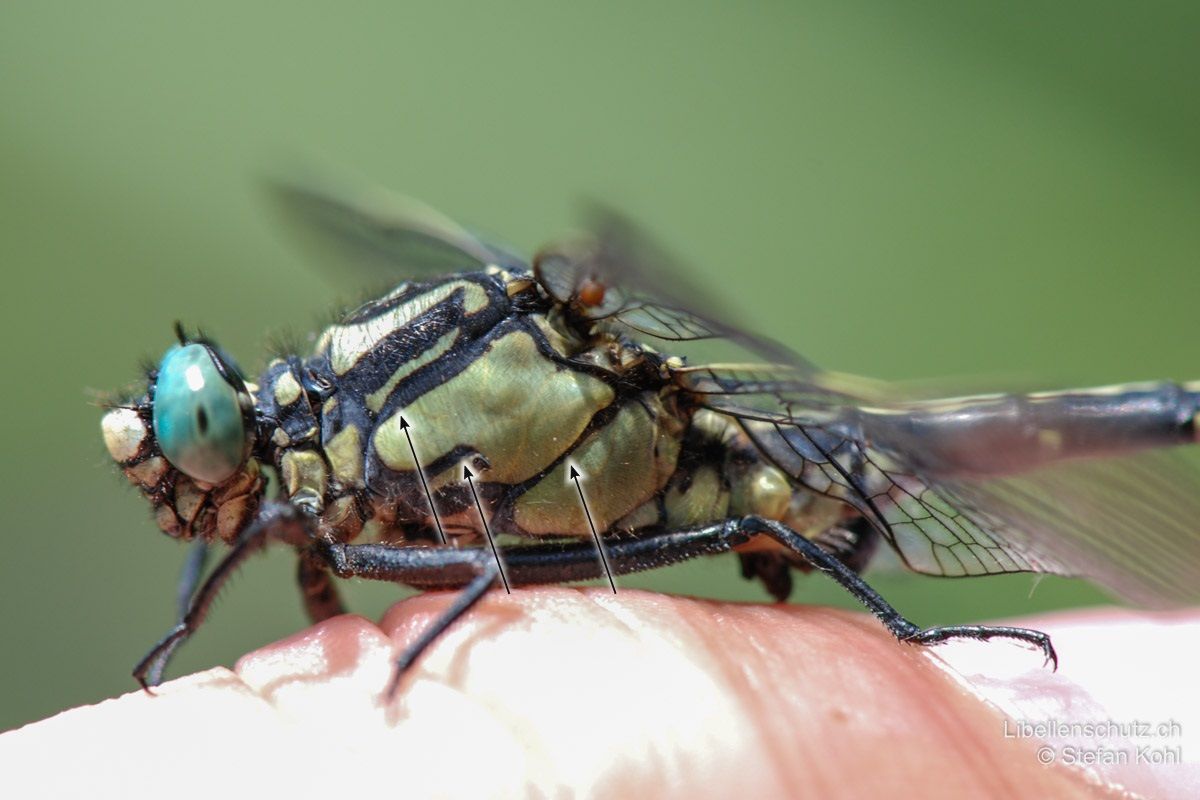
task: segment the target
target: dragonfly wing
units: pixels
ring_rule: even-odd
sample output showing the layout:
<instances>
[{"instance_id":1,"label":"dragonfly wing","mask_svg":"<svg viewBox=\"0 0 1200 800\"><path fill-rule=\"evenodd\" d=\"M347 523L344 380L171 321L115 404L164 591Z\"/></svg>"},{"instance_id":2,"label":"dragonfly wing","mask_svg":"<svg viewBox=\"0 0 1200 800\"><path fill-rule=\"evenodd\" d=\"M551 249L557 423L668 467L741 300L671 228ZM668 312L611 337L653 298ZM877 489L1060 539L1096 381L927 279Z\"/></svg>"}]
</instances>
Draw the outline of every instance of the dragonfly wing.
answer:
<instances>
[{"instance_id":1,"label":"dragonfly wing","mask_svg":"<svg viewBox=\"0 0 1200 800\"><path fill-rule=\"evenodd\" d=\"M604 206L591 203L585 215L590 236L578 240L562 242L545 249L534 259L534 273L550 295L610 329L641 334L668 341L686 341L725 338L769 361L789 364L796 368L815 371L814 365L798 354L773 340L726 323L713 311L725 305L705 292L688 275L689 270L624 216ZM603 301L583 308L577 301L582 289L591 282L605 287Z\"/></svg>"},{"instance_id":2,"label":"dragonfly wing","mask_svg":"<svg viewBox=\"0 0 1200 800\"><path fill-rule=\"evenodd\" d=\"M306 182L273 182L267 185L274 203L302 234L341 261L348 261L393 281L398 269L406 277L434 276L452 272L478 269L491 264L520 269L528 268L520 259L487 242L437 210L411 198L376 188L354 188L327 180L313 180Z\"/></svg>"},{"instance_id":3,"label":"dragonfly wing","mask_svg":"<svg viewBox=\"0 0 1200 800\"><path fill-rule=\"evenodd\" d=\"M913 465L923 461L919 441L905 441L905 452L875 445L864 435L860 414L853 407L772 411L743 404L738 394L710 392L703 399L704 406L733 418L760 452L799 484L811 490L844 500L873 522L911 570L940 577L1032 572L1088 577L1128 601L1152 607L1200 602L1200 471L1179 451L1154 450L1116 457L1064 461L1013 474L955 476L943 472L934 477Z\"/></svg>"},{"instance_id":4,"label":"dragonfly wing","mask_svg":"<svg viewBox=\"0 0 1200 800\"><path fill-rule=\"evenodd\" d=\"M938 489L955 507L960 508L1014 547L1039 554L1074 573L1086 575L1119 596L1143 606L1165 606L1200 602L1200 472L1191 453L1177 449L1148 451L1120 457L1071 461L1021 474L989 478L969 477L939 481Z\"/></svg>"}]
</instances>

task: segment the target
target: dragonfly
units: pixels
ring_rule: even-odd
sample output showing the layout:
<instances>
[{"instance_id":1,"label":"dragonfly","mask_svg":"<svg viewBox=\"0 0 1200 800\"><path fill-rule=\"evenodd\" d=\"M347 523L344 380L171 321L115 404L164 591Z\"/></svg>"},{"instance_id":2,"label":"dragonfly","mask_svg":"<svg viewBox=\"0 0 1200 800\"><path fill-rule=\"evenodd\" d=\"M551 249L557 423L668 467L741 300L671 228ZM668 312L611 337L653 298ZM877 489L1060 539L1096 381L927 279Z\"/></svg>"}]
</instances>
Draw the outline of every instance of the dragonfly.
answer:
<instances>
[{"instance_id":1,"label":"dragonfly","mask_svg":"<svg viewBox=\"0 0 1200 800\"><path fill-rule=\"evenodd\" d=\"M1027 572L1084 577L1135 605L1189 605L1200 599L1200 474L1183 447L1197 442L1200 384L1165 381L1062 391L931 398L827 371L767 337L725 323L673 259L624 217L607 210L593 212L590 233L546 246L528 262L421 203L382 191L283 183L274 192L291 218L350 258L380 266L402 282L341 317L318 336L311 353L278 356L251 382L215 340L176 327L176 341L146 377L146 389L108 405L100 426L107 448L122 472L149 502L158 526L168 536L193 543L179 582L177 622L133 669L145 689L159 684L173 652L200 628L223 584L248 557L272 544L294 549L303 608L315 623L344 612L335 580L358 577L458 593L438 618L398 656L386 695L439 636L492 589L580 581L658 568L699 557L735 553L743 573L781 602L791 594L793 572L823 572L859 600L902 643L930 646L954 639L1011 639L1037 649L1054 668L1058 657L1047 634L1032 629L991 625L919 626L899 613L861 575L884 543L914 572L949 578ZM687 342L727 339L751 355L745 362L695 364L666 352Z\"/></svg>"}]
</instances>

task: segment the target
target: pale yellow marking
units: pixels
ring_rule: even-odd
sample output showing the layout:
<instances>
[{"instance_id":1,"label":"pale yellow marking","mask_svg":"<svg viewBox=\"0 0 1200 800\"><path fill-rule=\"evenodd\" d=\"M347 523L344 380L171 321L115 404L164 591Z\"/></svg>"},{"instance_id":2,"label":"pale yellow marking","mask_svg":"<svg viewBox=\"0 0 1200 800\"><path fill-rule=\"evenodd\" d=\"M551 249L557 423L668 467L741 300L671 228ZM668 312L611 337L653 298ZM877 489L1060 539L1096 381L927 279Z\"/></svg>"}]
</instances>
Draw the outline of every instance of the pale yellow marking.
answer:
<instances>
[{"instance_id":1,"label":"pale yellow marking","mask_svg":"<svg viewBox=\"0 0 1200 800\"><path fill-rule=\"evenodd\" d=\"M334 334L341 326L331 326L323 331L317 339L315 344L314 351L318 353L325 353L329 351L330 345Z\"/></svg>"},{"instance_id":2,"label":"pale yellow marking","mask_svg":"<svg viewBox=\"0 0 1200 800\"><path fill-rule=\"evenodd\" d=\"M399 410L377 426L372 438L380 459L390 470L414 471L416 466L400 421L402 415L409 421L415 446L423 464L427 464L461 444L471 447L492 465L479 479L487 482L518 483L540 472L578 438L595 412L612 402L613 390L597 378L573 370L560 369L541 355L531 335L517 330L496 341L463 372L416 399L410 406Z\"/></svg>"},{"instance_id":3,"label":"pale yellow marking","mask_svg":"<svg viewBox=\"0 0 1200 800\"><path fill-rule=\"evenodd\" d=\"M321 336L317 350L327 352L331 366L337 375L344 375L365 355L375 348L382 339L448 298L458 290L463 292L463 307L467 314L474 314L488 305L488 297L484 289L476 283L467 281L453 281L416 296L393 309L383 312L368 320L357 324L332 326Z\"/></svg>"},{"instance_id":4,"label":"pale yellow marking","mask_svg":"<svg viewBox=\"0 0 1200 800\"><path fill-rule=\"evenodd\" d=\"M722 485L717 470L709 465L697 469L693 474L685 492L675 485L670 485L664 497L668 525L675 527L692 525L726 518L730 499L729 494Z\"/></svg>"},{"instance_id":5,"label":"pale yellow marking","mask_svg":"<svg viewBox=\"0 0 1200 800\"><path fill-rule=\"evenodd\" d=\"M396 369L385 384L365 398L366 405L373 412L377 414L381 411L391 393L400 382L418 369L433 361L450 350L458 338L458 329L450 330L436 341L429 349L417 356L406 361Z\"/></svg>"},{"instance_id":6,"label":"pale yellow marking","mask_svg":"<svg viewBox=\"0 0 1200 800\"><path fill-rule=\"evenodd\" d=\"M507 296L511 297L520 293L531 287L534 283L532 279L528 277L524 276L508 280L505 287Z\"/></svg>"},{"instance_id":7,"label":"pale yellow marking","mask_svg":"<svg viewBox=\"0 0 1200 800\"><path fill-rule=\"evenodd\" d=\"M690 427L705 438L722 443L728 443L737 436L738 432L734 424L728 416L713 411L709 409L698 409L692 418Z\"/></svg>"},{"instance_id":8,"label":"pale yellow marking","mask_svg":"<svg viewBox=\"0 0 1200 800\"><path fill-rule=\"evenodd\" d=\"M284 429L280 428L277 428L272 435L272 440L278 447L284 447L290 444L290 437Z\"/></svg>"},{"instance_id":9,"label":"pale yellow marking","mask_svg":"<svg viewBox=\"0 0 1200 800\"><path fill-rule=\"evenodd\" d=\"M323 404L322 411L323 416L330 416L336 411L338 402L337 397L332 397Z\"/></svg>"},{"instance_id":10,"label":"pale yellow marking","mask_svg":"<svg viewBox=\"0 0 1200 800\"><path fill-rule=\"evenodd\" d=\"M359 429L352 424L341 430L325 444L324 449L332 469L334 477L344 486L361 487L363 479L363 453Z\"/></svg>"},{"instance_id":11,"label":"pale yellow marking","mask_svg":"<svg viewBox=\"0 0 1200 800\"><path fill-rule=\"evenodd\" d=\"M624 407L608 425L592 434L562 463L517 501L514 517L517 524L526 532L534 535L557 534L587 535L590 531L574 482L569 479L569 468L573 463L584 476L583 488L596 528L602 531L652 497L667 481L675 469L679 439L661 428L641 404L631 403Z\"/></svg>"},{"instance_id":12,"label":"pale yellow marking","mask_svg":"<svg viewBox=\"0 0 1200 800\"><path fill-rule=\"evenodd\" d=\"M845 505L840 501L803 490L794 490L792 499L781 521L807 538L812 538L837 523L844 518Z\"/></svg>"},{"instance_id":13,"label":"pale yellow marking","mask_svg":"<svg viewBox=\"0 0 1200 800\"><path fill-rule=\"evenodd\" d=\"M629 531L634 531L654 525L659 522L659 513L658 504L652 499L617 521L614 527L620 530Z\"/></svg>"},{"instance_id":14,"label":"pale yellow marking","mask_svg":"<svg viewBox=\"0 0 1200 800\"><path fill-rule=\"evenodd\" d=\"M1037 439L1040 448L1048 453L1057 453L1062 450L1063 438L1061 431L1050 429L1041 429L1037 431Z\"/></svg>"},{"instance_id":15,"label":"pale yellow marking","mask_svg":"<svg viewBox=\"0 0 1200 800\"><path fill-rule=\"evenodd\" d=\"M147 428L138 412L128 408L116 408L107 412L102 419L102 433L105 445L114 461L123 463L135 457L139 452L147 434Z\"/></svg>"},{"instance_id":16,"label":"pale yellow marking","mask_svg":"<svg viewBox=\"0 0 1200 800\"><path fill-rule=\"evenodd\" d=\"M274 387L274 397L279 407L286 407L299 400L302 393L301 387L290 371L279 374Z\"/></svg>"},{"instance_id":17,"label":"pale yellow marking","mask_svg":"<svg viewBox=\"0 0 1200 800\"><path fill-rule=\"evenodd\" d=\"M730 509L736 516L756 515L775 520L782 520L786 514L795 490L784 473L776 467L765 464L757 464L733 482Z\"/></svg>"},{"instance_id":18,"label":"pale yellow marking","mask_svg":"<svg viewBox=\"0 0 1200 800\"><path fill-rule=\"evenodd\" d=\"M383 301L387 301L395 298L407 291L412 286L412 282L408 281L404 281L386 294L380 299Z\"/></svg>"},{"instance_id":19,"label":"pale yellow marking","mask_svg":"<svg viewBox=\"0 0 1200 800\"><path fill-rule=\"evenodd\" d=\"M572 334L568 329L555 325L544 315L539 314L532 318L553 349L564 356L572 356L581 350L583 343Z\"/></svg>"},{"instance_id":20,"label":"pale yellow marking","mask_svg":"<svg viewBox=\"0 0 1200 800\"><path fill-rule=\"evenodd\" d=\"M325 496L327 485L327 474L324 462L320 455L312 451L302 450L292 450L284 454L281 460L281 479L290 500L302 495L319 500Z\"/></svg>"}]
</instances>

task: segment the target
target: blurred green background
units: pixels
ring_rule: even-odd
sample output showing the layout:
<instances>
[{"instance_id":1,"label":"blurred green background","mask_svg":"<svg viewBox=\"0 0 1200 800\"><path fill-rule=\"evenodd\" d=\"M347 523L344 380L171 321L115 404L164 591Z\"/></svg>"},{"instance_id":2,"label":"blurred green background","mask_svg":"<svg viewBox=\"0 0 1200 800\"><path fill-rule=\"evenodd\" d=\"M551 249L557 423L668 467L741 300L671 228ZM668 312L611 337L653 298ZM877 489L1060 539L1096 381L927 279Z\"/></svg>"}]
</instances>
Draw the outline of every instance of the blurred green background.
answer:
<instances>
[{"instance_id":1,"label":"blurred green background","mask_svg":"<svg viewBox=\"0 0 1200 800\"><path fill-rule=\"evenodd\" d=\"M0 9L0 247L4 365L0 648L0 729L134 688L128 669L171 623L174 586L183 548L157 532L142 502L108 464L87 390L124 386L169 345L173 319L202 325L253 369L271 332L314 328L332 303L358 295L357 286L330 286L266 213L254 179L284 158L310 157L419 197L528 249L570 226L577 197L595 196L627 211L688 260L743 318L832 368L894 379L985 372L1046 375L1061 385L1197 375L1200 226L1200 7L1193 3L987 2L606 3L406 4L248 4L212 0L202 4L5 2ZM246 568L175 666L175 674L221 663L303 626L289 552L274 552ZM949 623L1094 602L1101 596L1077 582L1020 578L951 582L896 574L877 580L884 593L920 623ZM724 559L622 583L722 597L760 598ZM349 592L356 609L373 616L400 594L396 587L360 587ZM814 577L800 584L798 600L848 604L837 589Z\"/></svg>"}]
</instances>

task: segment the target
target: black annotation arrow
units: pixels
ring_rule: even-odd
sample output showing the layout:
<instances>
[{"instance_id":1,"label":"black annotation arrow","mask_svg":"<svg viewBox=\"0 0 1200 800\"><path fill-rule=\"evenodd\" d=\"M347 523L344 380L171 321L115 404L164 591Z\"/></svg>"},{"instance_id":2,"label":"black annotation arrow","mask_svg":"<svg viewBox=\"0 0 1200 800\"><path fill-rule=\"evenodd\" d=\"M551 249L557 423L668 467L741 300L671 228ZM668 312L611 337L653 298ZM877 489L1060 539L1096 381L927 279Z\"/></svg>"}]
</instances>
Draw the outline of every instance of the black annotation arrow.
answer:
<instances>
[{"instance_id":1,"label":"black annotation arrow","mask_svg":"<svg viewBox=\"0 0 1200 800\"><path fill-rule=\"evenodd\" d=\"M401 427L405 434L414 460L414 464L427 498L431 512L438 530L440 543L444 545L447 543L446 537L428 485L415 450L411 435L409 431L410 425L403 416L400 417Z\"/></svg>"},{"instance_id":2,"label":"black annotation arrow","mask_svg":"<svg viewBox=\"0 0 1200 800\"><path fill-rule=\"evenodd\" d=\"M472 479L473 474L468 467L464 465L463 470L463 477L468 483L477 508L487 537L495 558L502 582L507 593L511 593L511 589L493 537Z\"/></svg>"},{"instance_id":3,"label":"black annotation arrow","mask_svg":"<svg viewBox=\"0 0 1200 800\"><path fill-rule=\"evenodd\" d=\"M580 472L572 465L569 472L570 479L575 481L581 502L597 547L600 558L614 594L617 593L613 577L601 539L596 529L580 484Z\"/></svg>"}]
</instances>

